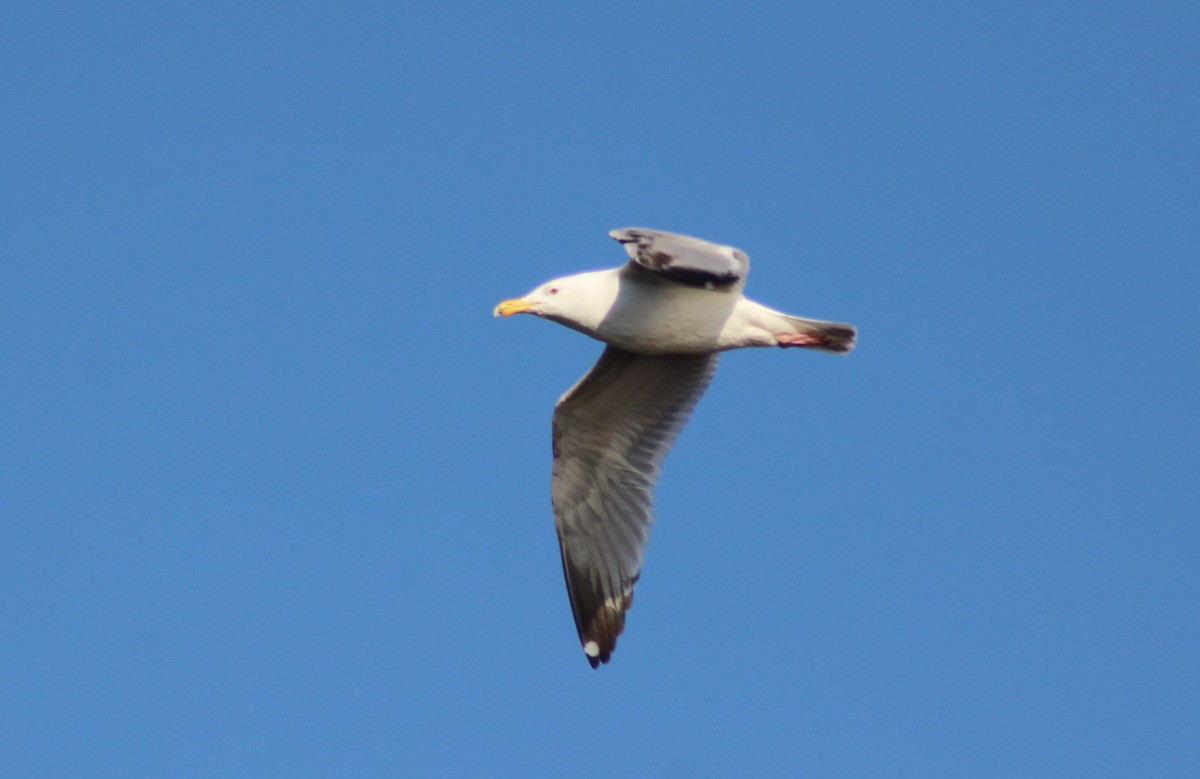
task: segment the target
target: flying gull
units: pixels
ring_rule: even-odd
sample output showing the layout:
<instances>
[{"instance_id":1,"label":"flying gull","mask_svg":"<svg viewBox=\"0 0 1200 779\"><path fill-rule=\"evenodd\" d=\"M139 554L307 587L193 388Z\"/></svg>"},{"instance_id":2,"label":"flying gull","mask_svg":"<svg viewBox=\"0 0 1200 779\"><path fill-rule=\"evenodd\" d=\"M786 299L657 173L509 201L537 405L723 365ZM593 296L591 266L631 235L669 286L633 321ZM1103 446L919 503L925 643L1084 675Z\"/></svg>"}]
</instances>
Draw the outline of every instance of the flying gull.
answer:
<instances>
[{"instance_id":1,"label":"flying gull","mask_svg":"<svg viewBox=\"0 0 1200 779\"><path fill-rule=\"evenodd\" d=\"M750 261L744 251L683 235L641 228L623 228L610 232L632 259L621 267L566 276L548 281L522 297L501 302L494 310L496 316L530 313L575 329L607 344L597 364L558 401L552 420L553 463L552 504L568 593L583 650L592 668L609 661L630 606L654 519L654 489L666 455L715 374L720 352L745 347L798 347L845 354L855 346L856 331L853 325L795 317L776 311L742 296Z\"/></svg>"}]
</instances>

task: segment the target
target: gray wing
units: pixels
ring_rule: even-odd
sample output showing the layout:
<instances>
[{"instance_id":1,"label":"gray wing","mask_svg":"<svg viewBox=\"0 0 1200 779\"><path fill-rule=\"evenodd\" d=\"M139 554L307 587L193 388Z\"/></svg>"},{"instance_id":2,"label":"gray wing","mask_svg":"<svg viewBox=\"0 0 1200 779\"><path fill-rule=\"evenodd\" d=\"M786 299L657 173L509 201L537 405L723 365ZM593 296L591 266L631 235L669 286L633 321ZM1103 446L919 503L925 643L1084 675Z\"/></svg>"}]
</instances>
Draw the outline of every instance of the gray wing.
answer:
<instances>
[{"instance_id":1,"label":"gray wing","mask_svg":"<svg viewBox=\"0 0 1200 779\"><path fill-rule=\"evenodd\" d=\"M632 605L633 587L638 578L654 518L654 489L665 457L713 377L719 358L717 354L648 356L634 354L609 346L591 371L560 399L553 416L553 455L552 500L566 583L581 643L592 667L608 661L624 625L625 611Z\"/></svg>"},{"instance_id":2,"label":"gray wing","mask_svg":"<svg viewBox=\"0 0 1200 779\"><path fill-rule=\"evenodd\" d=\"M623 244L631 259L630 265L677 283L708 288L729 287L743 284L749 271L749 257L738 248L713 243L685 235L636 227L618 229L609 233L611 237Z\"/></svg>"}]
</instances>

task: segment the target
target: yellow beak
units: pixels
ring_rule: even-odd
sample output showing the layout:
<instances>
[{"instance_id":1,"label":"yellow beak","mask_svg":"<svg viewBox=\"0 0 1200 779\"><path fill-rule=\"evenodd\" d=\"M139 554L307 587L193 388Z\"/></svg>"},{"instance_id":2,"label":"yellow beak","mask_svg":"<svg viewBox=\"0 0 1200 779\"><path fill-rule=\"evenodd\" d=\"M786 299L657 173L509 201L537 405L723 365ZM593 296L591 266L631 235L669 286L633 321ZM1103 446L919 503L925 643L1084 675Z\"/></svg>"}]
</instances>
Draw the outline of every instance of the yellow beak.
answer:
<instances>
[{"instance_id":1,"label":"yellow beak","mask_svg":"<svg viewBox=\"0 0 1200 779\"><path fill-rule=\"evenodd\" d=\"M516 314L532 312L535 304L528 302L522 298L501 301L494 309L494 316L499 316L508 317Z\"/></svg>"}]
</instances>

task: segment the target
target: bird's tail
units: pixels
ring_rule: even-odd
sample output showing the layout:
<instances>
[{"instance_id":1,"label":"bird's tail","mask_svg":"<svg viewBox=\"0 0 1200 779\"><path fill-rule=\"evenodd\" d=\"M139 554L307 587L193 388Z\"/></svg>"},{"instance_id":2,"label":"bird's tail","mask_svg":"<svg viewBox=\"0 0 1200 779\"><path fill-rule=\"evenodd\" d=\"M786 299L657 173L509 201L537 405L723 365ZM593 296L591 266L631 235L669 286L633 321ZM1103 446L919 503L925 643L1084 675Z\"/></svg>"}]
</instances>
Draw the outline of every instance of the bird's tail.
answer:
<instances>
[{"instance_id":1,"label":"bird's tail","mask_svg":"<svg viewBox=\"0 0 1200 779\"><path fill-rule=\"evenodd\" d=\"M816 320L787 315L783 317L792 328L794 335L781 334L778 338L780 347L795 346L842 354L850 352L855 346L857 331L852 324Z\"/></svg>"}]
</instances>

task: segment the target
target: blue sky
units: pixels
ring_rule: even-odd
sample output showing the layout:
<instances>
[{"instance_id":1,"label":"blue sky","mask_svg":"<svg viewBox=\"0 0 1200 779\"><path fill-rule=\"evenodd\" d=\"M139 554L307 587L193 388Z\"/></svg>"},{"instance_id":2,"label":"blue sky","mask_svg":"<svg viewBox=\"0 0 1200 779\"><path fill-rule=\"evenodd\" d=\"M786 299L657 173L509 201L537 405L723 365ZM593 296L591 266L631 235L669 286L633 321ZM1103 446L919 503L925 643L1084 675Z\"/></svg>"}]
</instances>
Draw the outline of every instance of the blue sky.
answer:
<instances>
[{"instance_id":1,"label":"blue sky","mask_svg":"<svg viewBox=\"0 0 1200 779\"><path fill-rule=\"evenodd\" d=\"M1200 271L1200 13L1193 3L663 3L293 3L44 3L9 9L0 36L0 189L4 262L0 269L0 624L0 767L7 776L449 776L1178 777L1199 775L1197 410ZM579 649L564 590L549 506L549 418L555 399L595 361L600 345L542 320L493 320L491 306L552 276L619 264L625 256L605 233L628 224L675 230L741 246L753 257L749 294L787 312L857 323L861 347L848 358L773 349L731 354L666 465L654 538L625 634L611 665L592 672Z\"/></svg>"}]
</instances>

